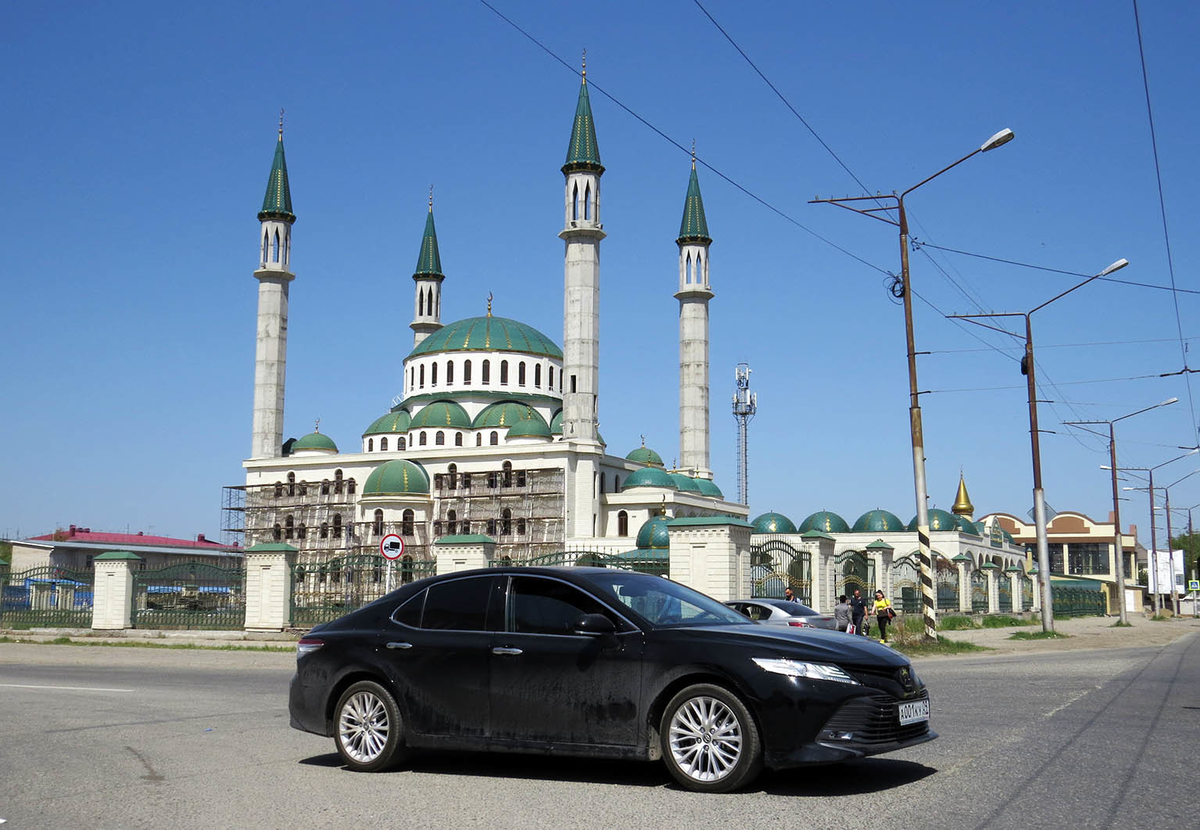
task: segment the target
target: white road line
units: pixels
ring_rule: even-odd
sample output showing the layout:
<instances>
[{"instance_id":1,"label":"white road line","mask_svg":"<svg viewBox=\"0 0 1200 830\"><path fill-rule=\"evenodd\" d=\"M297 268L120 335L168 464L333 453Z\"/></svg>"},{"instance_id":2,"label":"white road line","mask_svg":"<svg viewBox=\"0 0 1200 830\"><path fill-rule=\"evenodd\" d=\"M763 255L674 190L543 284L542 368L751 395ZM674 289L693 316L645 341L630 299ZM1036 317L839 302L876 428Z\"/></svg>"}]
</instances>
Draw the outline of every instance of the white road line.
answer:
<instances>
[{"instance_id":1,"label":"white road line","mask_svg":"<svg viewBox=\"0 0 1200 830\"><path fill-rule=\"evenodd\" d=\"M32 689L76 691L95 692L110 692L131 693L135 691L134 689L102 688L96 687L82 687L39 685L16 684L0 683L0 687Z\"/></svg>"}]
</instances>

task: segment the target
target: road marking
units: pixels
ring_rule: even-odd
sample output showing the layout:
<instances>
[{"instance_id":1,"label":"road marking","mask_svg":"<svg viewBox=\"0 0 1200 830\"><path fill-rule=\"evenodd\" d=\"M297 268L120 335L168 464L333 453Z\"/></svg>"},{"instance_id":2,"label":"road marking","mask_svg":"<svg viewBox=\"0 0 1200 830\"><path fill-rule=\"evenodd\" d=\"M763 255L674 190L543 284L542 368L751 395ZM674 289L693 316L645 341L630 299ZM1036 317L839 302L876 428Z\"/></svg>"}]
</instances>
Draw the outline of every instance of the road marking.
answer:
<instances>
[{"instance_id":1,"label":"road marking","mask_svg":"<svg viewBox=\"0 0 1200 830\"><path fill-rule=\"evenodd\" d=\"M104 692L110 692L131 693L135 691L134 689L102 688L94 687L79 687L63 686L41 685L15 684L0 683L0 687L32 689L53 690Z\"/></svg>"}]
</instances>

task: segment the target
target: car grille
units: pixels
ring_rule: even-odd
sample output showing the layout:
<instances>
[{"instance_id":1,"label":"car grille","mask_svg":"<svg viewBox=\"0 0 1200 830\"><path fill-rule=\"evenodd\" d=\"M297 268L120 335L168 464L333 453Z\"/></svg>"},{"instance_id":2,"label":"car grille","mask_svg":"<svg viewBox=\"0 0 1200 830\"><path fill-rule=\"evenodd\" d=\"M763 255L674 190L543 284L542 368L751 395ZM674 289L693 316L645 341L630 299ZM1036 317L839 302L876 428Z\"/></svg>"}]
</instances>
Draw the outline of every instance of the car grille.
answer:
<instances>
[{"instance_id":1,"label":"car grille","mask_svg":"<svg viewBox=\"0 0 1200 830\"><path fill-rule=\"evenodd\" d=\"M852 733L854 741L869 744L880 744L909 741L929 733L928 721L901 726L899 722L898 705L901 701L887 695L871 695L852 699L840 707L824 726L822 731L838 733ZM928 693L923 691L918 695L907 700L928 699Z\"/></svg>"}]
</instances>

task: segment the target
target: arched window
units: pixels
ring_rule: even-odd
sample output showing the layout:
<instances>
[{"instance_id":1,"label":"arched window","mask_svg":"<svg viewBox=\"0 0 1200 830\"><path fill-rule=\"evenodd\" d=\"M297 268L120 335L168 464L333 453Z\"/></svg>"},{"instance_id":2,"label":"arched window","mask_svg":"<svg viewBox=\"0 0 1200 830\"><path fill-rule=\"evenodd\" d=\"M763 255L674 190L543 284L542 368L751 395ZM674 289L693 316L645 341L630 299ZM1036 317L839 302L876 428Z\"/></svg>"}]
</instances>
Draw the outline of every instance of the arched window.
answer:
<instances>
[{"instance_id":1,"label":"arched window","mask_svg":"<svg viewBox=\"0 0 1200 830\"><path fill-rule=\"evenodd\" d=\"M409 389L415 388L415 367L410 367Z\"/></svg>"},{"instance_id":2,"label":"arched window","mask_svg":"<svg viewBox=\"0 0 1200 830\"><path fill-rule=\"evenodd\" d=\"M447 512L447 530L449 535L455 535L457 532L457 514L455 510L452 509Z\"/></svg>"},{"instance_id":3,"label":"arched window","mask_svg":"<svg viewBox=\"0 0 1200 830\"><path fill-rule=\"evenodd\" d=\"M465 359L463 369L463 380L464 384L469 384L471 381L471 361Z\"/></svg>"},{"instance_id":4,"label":"arched window","mask_svg":"<svg viewBox=\"0 0 1200 830\"><path fill-rule=\"evenodd\" d=\"M435 445L439 446L443 446L445 443L445 435L443 431L437 431L435 435Z\"/></svg>"},{"instance_id":5,"label":"arched window","mask_svg":"<svg viewBox=\"0 0 1200 830\"><path fill-rule=\"evenodd\" d=\"M481 382L484 386L490 384L490 360L483 360L481 370Z\"/></svg>"},{"instance_id":6,"label":"arched window","mask_svg":"<svg viewBox=\"0 0 1200 830\"><path fill-rule=\"evenodd\" d=\"M437 386L437 362L431 364L431 386Z\"/></svg>"},{"instance_id":7,"label":"arched window","mask_svg":"<svg viewBox=\"0 0 1200 830\"><path fill-rule=\"evenodd\" d=\"M418 292L418 316L424 316L424 292L420 290Z\"/></svg>"},{"instance_id":8,"label":"arched window","mask_svg":"<svg viewBox=\"0 0 1200 830\"><path fill-rule=\"evenodd\" d=\"M343 471L339 469L335 470L334 483L334 490L335 494L341 494L343 489Z\"/></svg>"},{"instance_id":9,"label":"arched window","mask_svg":"<svg viewBox=\"0 0 1200 830\"><path fill-rule=\"evenodd\" d=\"M382 509L376 509L374 512L374 519L372 529L374 536L380 536L383 534L383 519L384 515Z\"/></svg>"},{"instance_id":10,"label":"arched window","mask_svg":"<svg viewBox=\"0 0 1200 830\"><path fill-rule=\"evenodd\" d=\"M385 452L388 451L389 443L388 438L384 437L380 439L380 450Z\"/></svg>"},{"instance_id":11,"label":"arched window","mask_svg":"<svg viewBox=\"0 0 1200 830\"><path fill-rule=\"evenodd\" d=\"M433 534L435 538L442 537L442 522L439 520L435 520L433 523Z\"/></svg>"},{"instance_id":12,"label":"arched window","mask_svg":"<svg viewBox=\"0 0 1200 830\"><path fill-rule=\"evenodd\" d=\"M347 493L353 495L356 491L356 483L354 478L350 478L347 482Z\"/></svg>"},{"instance_id":13,"label":"arched window","mask_svg":"<svg viewBox=\"0 0 1200 830\"><path fill-rule=\"evenodd\" d=\"M483 439L482 433L476 433L476 446L482 446L482 437Z\"/></svg>"},{"instance_id":14,"label":"arched window","mask_svg":"<svg viewBox=\"0 0 1200 830\"><path fill-rule=\"evenodd\" d=\"M461 534L465 535L469 535L471 532L471 528L469 520L464 519L461 524L460 530Z\"/></svg>"},{"instance_id":15,"label":"arched window","mask_svg":"<svg viewBox=\"0 0 1200 830\"><path fill-rule=\"evenodd\" d=\"M419 436L419 446L427 446L427 432L422 431Z\"/></svg>"},{"instance_id":16,"label":"arched window","mask_svg":"<svg viewBox=\"0 0 1200 830\"><path fill-rule=\"evenodd\" d=\"M274 486L274 497L278 498L282 497L283 493L283 487L282 483L277 481Z\"/></svg>"},{"instance_id":17,"label":"arched window","mask_svg":"<svg viewBox=\"0 0 1200 830\"><path fill-rule=\"evenodd\" d=\"M495 537L496 533L496 519L487 519L487 535Z\"/></svg>"},{"instance_id":18,"label":"arched window","mask_svg":"<svg viewBox=\"0 0 1200 830\"><path fill-rule=\"evenodd\" d=\"M554 368L552 365L548 367L548 381L547 385L549 389L554 390Z\"/></svg>"},{"instance_id":19,"label":"arched window","mask_svg":"<svg viewBox=\"0 0 1200 830\"><path fill-rule=\"evenodd\" d=\"M500 364L500 385L508 385L508 363L506 360L502 360Z\"/></svg>"},{"instance_id":20,"label":"arched window","mask_svg":"<svg viewBox=\"0 0 1200 830\"><path fill-rule=\"evenodd\" d=\"M447 473L448 477L449 489L453 490L457 488L457 465L452 463L448 467Z\"/></svg>"},{"instance_id":21,"label":"arched window","mask_svg":"<svg viewBox=\"0 0 1200 830\"><path fill-rule=\"evenodd\" d=\"M330 482L326 479L321 482L320 495L329 495L330 489Z\"/></svg>"},{"instance_id":22,"label":"arched window","mask_svg":"<svg viewBox=\"0 0 1200 830\"><path fill-rule=\"evenodd\" d=\"M274 234L273 243L272 254L274 262L279 262L280 252L280 239L278 231L277 229Z\"/></svg>"},{"instance_id":23,"label":"arched window","mask_svg":"<svg viewBox=\"0 0 1200 830\"><path fill-rule=\"evenodd\" d=\"M439 473L434 475L434 489L438 490L442 489L443 485L443 475Z\"/></svg>"},{"instance_id":24,"label":"arched window","mask_svg":"<svg viewBox=\"0 0 1200 830\"><path fill-rule=\"evenodd\" d=\"M374 440L369 438L367 446L367 452L372 452L374 447Z\"/></svg>"},{"instance_id":25,"label":"arched window","mask_svg":"<svg viewBox=\"0 0 1200 830\"><path fill-rule=\"evenodd\" d=\"M463 489L470 489L471 485L471 473L464 473L462 477L462 485Z\"/></svg>"},{"instance_id":26,"label":"arched window","mask_svg":"<svg viewBox=\"0 0 1200 830\"><path fill-rule=\"evenodd\" d=\"M516 487L524 487L526 483L526 471L524 469L516 471Z\"/></svg>"},{"instance_id":27,"label":"arched window","mask_svg":"<svg viewBox=\"0 0 1200 830\"><path fill-rule=\"evenodd\" d=\"M273 528L273 538L277 541L282 540L282 529L280 524L276 523Z\"/></svg>"},{"instance_id":28,"label":"arched window","mask_svg":"<svg viewBox=\"0 0 1200 830\"><path fill-rule=\"evenodd\" d=\"M525 535L526 531L526 520L522 517L517 519L516 526L516 533L521 536Z\"/></svg>"},{"instance_id":29,"label":"arched window","mask_svg":"<svg viewBox=\"0 0 1200 830\"><path fill-rule=\"evenodd\" d=\"M584 220L591 220L591 198L590 185L585 188L584 203Z\"/></svg>"},{"instance_id":30,"label":"arched window","mask_svg":"<svg viewBox=\"0 0 1200 830\"><path fill-rule=\"evenodd\" d=\"M293 471L287 474L288 490L288 496L295 496L295 489L296 477Z\"/></svg>"},{"instance_id":31,"label":"arched window","mask_svg":"<svg viewBox=\"0 0 1200 830\"><path fill-rule=\"evenodd\" d=\"M425 366L421 365L419 368L419 372L418 376L419 380L419 387L423 388L425 385Z\"/></svg>"},{"instance_id":32,"label":"arched window","mask_svg":"<svg viewBox=\"0 0 1200 830\"><path fill-rule=\"evenodd\" d=\"M624 537L629 535L628 520L628 514L625 510L618 513L618 536Z\"/></svg>"},{"instance_id":33,"label":"arched window","mask_svg":"<svg viewBox=\"0 0 1200 830\"><path fill-rule=\"evenodd\" d=\"M620 492L619 476L615 475L614 478L614 487L613 492Z\"/></svg>"},{"instance_id":34,"label":"arched window","mask_svg":"<svg viewBox=\"0 0 1200 830\"><path fill-rule=\"evenodd\" d=\"M414 535L414 513L412 509L407 509L402 513L401 532L402 536L410 537Z\"/></svg>"},{"instance_id":35,"label":"arched window","mask_svg":"<svg viewBox=\"0 0 1200 830\"><path fill-rule=\"evenodd\" d=\"M540 388L541 386L541 365L537 363L534 367L534 383L535 387Z\"/></svg>"},{"instance_id":36,"label":"arched window","mask_svg":"<svg viewBox=\"0 0 1200 830\"><path fill-rule=\"evenodd\" d=\"M602 493L606 492L606 475L603 471L600 474L600 492Z\"/></svg>"},{"instance_id":37,"label":"arched window","mask_svg":"<svg viewBox=\"0 0 1200 830\"><path fill-rule=\"evenodd\" d=\"M453 385L454 381L454 362L451 360L447 361L446 370L446 385Z\"/></svg>"},{"instance_id":38,"label":"arched window","mask_svg":"<svg viewBox=\"0 0 1200 830\"><path fill-rule=\"evenodd\" d=\"M690 284L692 281L692 261L690 251L686 257L684 267L685 284Z\"/></svg>"},{"instance_id":39,"label":"arched window","mask_svg":"<svg viewBox=\"0 0 1200 830\"><path fill-rule=\"evenodd\" d=\"M579 195L577 183L573 185L572 192L572 209L571 220L579 220Z\"/></svg>"},{"instance_id":40,"label":"arched window","mask_svg":"<svg viewBox=\"0 0 1200 830\"><path fill-rule=\"evenodd\" d=\"M285 538L289 540L294 539L294 517L291 515L287 515L285 522Z\"/></svg>"},{"instance_id":41,"label":"arched window","mask_svg":"<svg viewBox=\"0 0 1200 830\"><path fill-rule=\"evenodd\" d=\"M459 447L463 446L463 435L460 431L455 434L455 446L459 446Z\"/></svg>"},{"instance_id":42,"label":"arched window","mask_svg":"<svg viewBox=\"0 0 1200 830\"><path fill-rule=\"evenodd\" d=\"M261 260L264 264L268 262L268 252L270 243L269 240L269 232L264 231L263 239L262 243Z\"/></svg>"},{"instance_id":43,"label":"arched window","mask_svg":"<svg viewBox=\"0 0 1200 830\"><path fill-rule=\"evenodd\" d=\"M332 531L334 539L340 538L342 531L342 518L340 514L334 514L332 521Z\"/></svg>"},{"instance_id":44,"label":"arched window","mask_svg":"<svg viewBox=\"0 0 1200 830\"><path fill-rule=\"evenodd\" d=\"M500 531L501 535L507 535L511 534L511 527L512 511L508 508L504 508L501 513L501 526Z\"/></svg>"},{"instance_id":45,"label":"arched window","mask_svg":"<svg viewBox=\"0 0 1200 830\"><path fill-rule=\"evenodd\" d=\"M320 524L319 536L322 540L328 538L329 530L329 526L327 522L322 522L321 526Z\"/></svg>"},{"instance_id":46,"label":"arched window","mask_svg":"<svg viewBox=\"0 0 1200 830\"><path fill-rule=\"evenodd\" d=\"M505 461L502 466L502 487L512 487L512 473L513 467L511 462Z\"/></svg>"},{"instance_id":47,"label":"arched window","mask_svg":"<svg viewBox=\"0 0 1200 830\"><path fill-rule=\"evenodd\" d=\"M398 440L398 450L402 451L406 450L406 438L400 437Z\"/></svg>"},{"instance_id":48,"label":"arched window","mask_svg":"<svg viewBox=\"0 0 1200 830\"><path fill-rule=\"evenodd\" d=\"M494 470L488 473L488 482L487 484L488 488L493 489L497 487L497 480L498 482L497 474Z\"/></svg>"},{"instance_id":49,"label":"arched window","mask_svg":"<svg viewBox=\"0 0 1200 830\"><path fill-rule=\"evenodd\" d=\"M490 433L489 444L492 445L498 445L498 434L495 430Z\"/></svg>"},{"instance_id":50,"label":"arched window","mask_svg":"<svg viewBox=\"0 0 1200 830\"><path fill-rule=\"evenodd\" d=\"M521 361L518 365L518 385L522 386L526 385L526 365L524 361Z\"/></svg>"}]
</instances>

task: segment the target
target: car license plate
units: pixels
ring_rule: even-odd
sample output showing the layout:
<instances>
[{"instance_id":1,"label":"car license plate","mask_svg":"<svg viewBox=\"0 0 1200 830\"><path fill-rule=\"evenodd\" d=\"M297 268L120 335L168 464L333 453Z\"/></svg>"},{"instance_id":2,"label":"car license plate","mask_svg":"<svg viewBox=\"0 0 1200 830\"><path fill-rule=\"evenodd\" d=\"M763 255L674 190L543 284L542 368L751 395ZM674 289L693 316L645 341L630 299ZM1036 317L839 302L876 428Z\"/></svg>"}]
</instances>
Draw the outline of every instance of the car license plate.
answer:
<instances>
[{"instance_id":1,"label":"car license plate","mask_svg":"<svg viewBox=\"0 0 1200 830\"><path fill-rule=\"evenodd\" d=\"M914 701L899 704L899 721L901 725L906 725L915 723L928 721L930 711L928 698L923 700Z\"/></svg>"}]
</instances>

